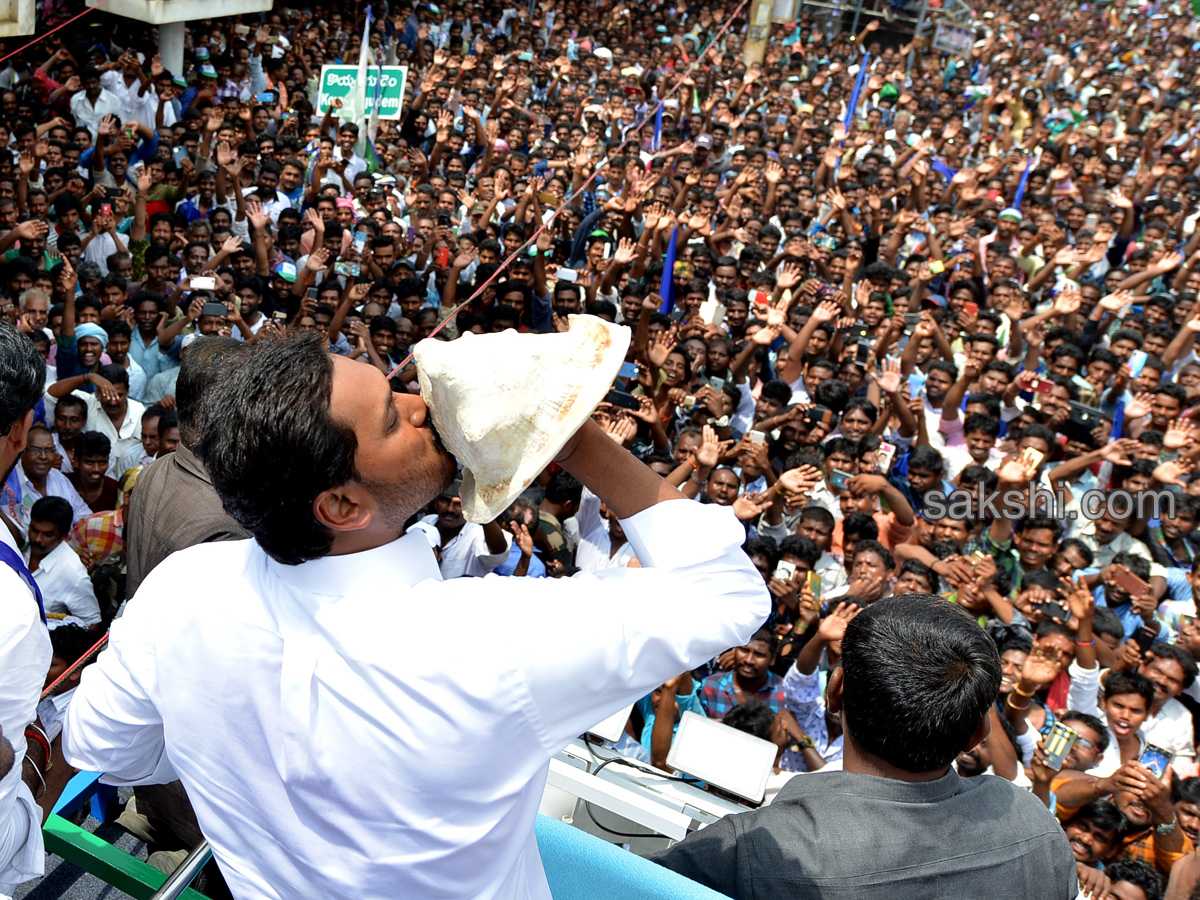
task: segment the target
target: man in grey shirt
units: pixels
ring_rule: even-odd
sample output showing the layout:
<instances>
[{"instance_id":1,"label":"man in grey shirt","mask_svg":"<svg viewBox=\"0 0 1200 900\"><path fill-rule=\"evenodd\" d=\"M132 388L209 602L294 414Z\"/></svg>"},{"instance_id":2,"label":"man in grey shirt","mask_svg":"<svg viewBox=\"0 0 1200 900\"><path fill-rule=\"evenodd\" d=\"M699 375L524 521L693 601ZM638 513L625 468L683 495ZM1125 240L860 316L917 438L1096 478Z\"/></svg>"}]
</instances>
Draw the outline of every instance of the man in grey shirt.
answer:
<instances>
[{"instance_id":1,"label":"man in grey shirt","mask_svg":"<svg viewBox=\"0 0 1200 900\"><path fill-rule=\"evenodd\" d=\"M832 900L967 898L974 900L1074 900L1078 890L1075 861L1061 827L1038 799L998 776L961 777L950 767L957 754L980 743L989 733L989 716L1002 675L996 645L968 614L938 596L907 593L872 605L851 620L843 640L842 665L831 673L827 697L829 712L841 716L845 732L844 771L801 775L789 781L769 807L724 818L655 857L655 862L738 900L789 898Z\"/></svg>"}]
</instances>

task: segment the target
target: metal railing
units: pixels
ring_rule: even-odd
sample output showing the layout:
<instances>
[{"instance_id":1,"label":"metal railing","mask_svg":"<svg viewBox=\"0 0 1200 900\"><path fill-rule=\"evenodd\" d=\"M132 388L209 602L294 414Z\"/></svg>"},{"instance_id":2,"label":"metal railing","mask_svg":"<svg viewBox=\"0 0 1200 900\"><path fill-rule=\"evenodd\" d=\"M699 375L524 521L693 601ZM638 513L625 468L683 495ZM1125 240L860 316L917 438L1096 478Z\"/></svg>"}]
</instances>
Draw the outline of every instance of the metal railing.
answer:
<instances>
[{"instance_id":1,"label":"metal railing","mask_svg":"<svg viewBox=\"0 0 1200 900\"><path fill-rule=\"evenodd\" d=\"M150 900L178 900L207 863L212 859L212 851L207 839L198 844L172 873Z\"/></svg>"}]
</instances>

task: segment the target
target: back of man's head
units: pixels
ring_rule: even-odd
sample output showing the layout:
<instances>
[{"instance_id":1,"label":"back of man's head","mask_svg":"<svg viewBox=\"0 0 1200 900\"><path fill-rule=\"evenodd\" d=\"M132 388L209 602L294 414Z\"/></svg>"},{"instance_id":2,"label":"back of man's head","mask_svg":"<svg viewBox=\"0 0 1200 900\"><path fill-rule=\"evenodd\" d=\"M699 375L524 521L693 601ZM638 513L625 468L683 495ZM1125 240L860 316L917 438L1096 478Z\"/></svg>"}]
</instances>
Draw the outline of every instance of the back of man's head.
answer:
<instances>
[{"instance_id":1,"label":"back of man's head","mask_svg":"<svg viewBox=\"0 0 1200 900\"><path fill-rule=\"evenodd\" d=\"M847 729L858 748L901 770L913 773L930 773L946 767L965 749L1000 691L1001 667L995 644L973 618L957 606L930 594L909 593L874 603L851 621L844 638L842 664L844 672L843 710Z\"/></svg>"},{"instance_id":2,"label":"back of man's head","mask_svg":"<svg viewBox=\"0 0 1200 900\"><path fill-rule=\"evenodd\" d=\"M46 375L46 367L31 340L6 321L0 321L0 395L0 479L6 478L19 457L25 442L25 416L42 396Z\"/></svg>"},{"instance_id":3,"label":"back of man's head","mask_svg":"<svg viewBox=\"0 0 1200 900\"><path fill-rule=\"evenodd\" d=\"M184 445L194 449L196 441L197 417L202 396L233 357L253 352L252 347L244 342L227 337L198 337L187 349L180 366L175 393L180 438Z\"/></svg>"},{"instance_id":4,"label":"back of man's head","mask_svg":"<svg viewBox=\"0 0 1200 900\"><path fill-rule=\"evenodd\" d=\"M234 364L204 392L197 424L199 438L197 450L228 513L254 537L269 556L288 566L327 555L333 543L333 534L315 517L314 501L321 492L347 483L355 477L356 434L351 426L334 421L330 411L334 374L325 336L308 333L283 337L262 345Z\"/></svg>"}]
</instances>

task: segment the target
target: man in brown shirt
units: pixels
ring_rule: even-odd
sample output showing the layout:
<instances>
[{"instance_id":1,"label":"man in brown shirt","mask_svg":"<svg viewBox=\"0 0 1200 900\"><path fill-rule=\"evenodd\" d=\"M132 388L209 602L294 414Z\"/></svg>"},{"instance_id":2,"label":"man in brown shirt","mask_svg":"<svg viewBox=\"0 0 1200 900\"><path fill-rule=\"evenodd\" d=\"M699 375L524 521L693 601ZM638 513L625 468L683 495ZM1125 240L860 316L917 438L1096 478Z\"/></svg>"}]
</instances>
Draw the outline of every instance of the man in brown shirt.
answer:
<instances>
[{"instance_id":1,"label":"man in brown shirt","mask_svg":"<svg viewBox=\"0 0 1200 900\"><path fill-rule=\"evenodd\" d=\"M246 539L250 536L224 510L206 470L194 452L197 413L203 392L232 357L253 351L245 343L228 338L206 337L198 339L184 350L176 391L176 404L181 442L175 452L150 464L140 476L131 497L127 515L125 540L128 564L126 597L133 598L139 585L149 572L170 554L190 546L213 541Z\"/></svg>"}]
</instances>

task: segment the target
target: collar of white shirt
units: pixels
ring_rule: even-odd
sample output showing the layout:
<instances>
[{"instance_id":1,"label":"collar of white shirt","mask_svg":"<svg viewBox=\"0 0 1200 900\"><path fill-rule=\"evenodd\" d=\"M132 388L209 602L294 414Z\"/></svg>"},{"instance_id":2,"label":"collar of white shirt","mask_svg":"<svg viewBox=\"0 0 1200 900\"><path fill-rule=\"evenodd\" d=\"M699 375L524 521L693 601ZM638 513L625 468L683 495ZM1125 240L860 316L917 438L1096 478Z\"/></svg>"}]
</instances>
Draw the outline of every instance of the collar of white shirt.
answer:
<instances>
[{"instance_id":1,"label":"collar of white shirt","mask_svg":"<svg viewBox=\"0 0 1200 900\"><path fill-rule=\"evenodd\" d=\"M348 596L361 591L379 591L379 577L385 573L390 585L398 583L410 586L428 580L441 580L441 574L431 546L423 534L413 533L371 550L342 555L330 555L294 566L281 563L268 557L267 565L273 574L300 594L321 595L332 597Z\"/></svg>"}]
</instances>

